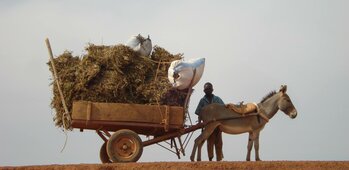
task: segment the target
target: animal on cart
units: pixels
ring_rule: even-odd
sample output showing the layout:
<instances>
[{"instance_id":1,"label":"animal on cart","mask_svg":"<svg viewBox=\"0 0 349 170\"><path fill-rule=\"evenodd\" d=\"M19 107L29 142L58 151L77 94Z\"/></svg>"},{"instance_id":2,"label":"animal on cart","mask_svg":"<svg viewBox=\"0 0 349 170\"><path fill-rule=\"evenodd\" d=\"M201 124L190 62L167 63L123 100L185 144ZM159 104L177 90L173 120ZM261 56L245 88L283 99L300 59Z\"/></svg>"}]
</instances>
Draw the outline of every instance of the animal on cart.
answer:
<instances>
[{"instance_id":1,"label":"animal on cart","mask_svg":"<svg viewBox=\"0 0 349 170\"><path fill-rule=\"evenodd\" d=\"M201 134L196 138L191 155L190 159L194 162L196 150L198 150L197 155L197 161L201 161L201 149L204 142L213 132L217 128L225 133L232 134L236 134L249 133L247 151L246 161L250 161L250 155L253 144L255 151L255 160L260 162L259 151L259 138L260 132L264 127L267 121L261 118L260 118L259 114L256 114L243 117L240 114L236 113L230 109L228 109L224 106L217 104L212 104L203 108L201 116L204 123L207 123L204 128ZM290 98L286 93L287 89L287 85L282 85L279 92L273 91L263 98L261 102L258 105L259 109L264 112L269 119L270 119L280 110L293 119L297 117L297 111L292 102Z\"/></svg>"}]
</instances>

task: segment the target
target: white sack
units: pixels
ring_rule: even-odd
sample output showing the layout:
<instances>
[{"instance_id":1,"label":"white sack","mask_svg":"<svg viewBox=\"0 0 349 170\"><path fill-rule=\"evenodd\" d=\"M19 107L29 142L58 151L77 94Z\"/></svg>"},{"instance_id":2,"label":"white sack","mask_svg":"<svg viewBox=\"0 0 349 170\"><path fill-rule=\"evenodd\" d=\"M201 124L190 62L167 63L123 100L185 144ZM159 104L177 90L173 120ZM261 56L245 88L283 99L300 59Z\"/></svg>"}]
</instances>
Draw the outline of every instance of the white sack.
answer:
<instances>
[{"instance_id":1,"label":"white sack","mask_svg":"<svg viewBox=\"0 0 349 170\"><path fill-rule=\"evenodd\" d=\"M152 50L152 43L150 38L149 35L147 39L146 39L142 36L139 34L136 36L132 36L125 45L131 48L135 51L139 53L140 55L145 56L149 56Z\"/></svg>"},{"instance_id":2,"label":"white sack","mask_svg":"<svg viewBox=\"0 0 349 170\"><path fill-rule=\"evenodd\" d=\"M177 89L181 90L185 89L189 87L192 80L193 78L192 86L192 87L196 85L198 83L202 76L204 70L205 62L205 58L197 58L199 59L194 59L186 61L177 60L172 62L168 70L168 78L173 87L177 88ZM195 74L195 78L194 75L194 70L196 70Z\"/></svg>"}]
</instances>

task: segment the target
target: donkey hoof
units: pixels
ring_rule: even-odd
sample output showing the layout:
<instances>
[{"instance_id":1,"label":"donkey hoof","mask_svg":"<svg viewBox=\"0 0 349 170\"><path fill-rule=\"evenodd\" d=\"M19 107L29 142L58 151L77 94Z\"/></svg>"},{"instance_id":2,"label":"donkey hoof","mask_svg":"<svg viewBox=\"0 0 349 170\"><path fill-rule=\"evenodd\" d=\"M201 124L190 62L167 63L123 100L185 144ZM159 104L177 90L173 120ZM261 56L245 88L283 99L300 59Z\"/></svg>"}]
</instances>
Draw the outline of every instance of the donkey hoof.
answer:
<instances>
[{"instance_id":1,"label":"donkey hoof","mask_svg":"<svg viewBox=\"0 0 349 170\"><path fill-rule=\"evenodd\" d=\"M247 158L246 161L250 161L250 158Z\"/></svg>"},{"instance_id":2,"label":"donkey hoof","mask_svg":"<svg viewBox=\"0 0 349 170\"><path fill-rule=\"evenodd\" d=\"M258 158L258 159L255 160L257 161L262 161L262 160Z\"/></svg>"},{"instance_id":3,"label":"donkey hoof","mask_svg":"<svg viewBox=\"0 0 349 170\"><path fill-rule=\"evenodd\" d=\"M191 162L194 162L194 158L195 157L191 156L190 157Z\"/></svg>"}]
</instances>

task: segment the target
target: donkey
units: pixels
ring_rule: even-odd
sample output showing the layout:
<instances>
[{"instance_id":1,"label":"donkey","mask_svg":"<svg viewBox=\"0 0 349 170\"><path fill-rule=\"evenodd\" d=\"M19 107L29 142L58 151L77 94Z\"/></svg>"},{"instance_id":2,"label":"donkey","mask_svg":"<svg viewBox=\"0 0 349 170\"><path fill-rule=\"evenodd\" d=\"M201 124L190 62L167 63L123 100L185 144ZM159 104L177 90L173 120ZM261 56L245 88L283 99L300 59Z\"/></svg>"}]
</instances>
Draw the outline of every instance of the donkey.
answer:
<instances>
[{"instance_id":1,"label":"donkey","mask_svg":"<svg viewBox=\"0 0 349 170\"><path fill-rule=\"evenodd\" d=\"M255 151L255 161L261 161L259 154L259 136L260 132L264 127L267 122L265 119L261 119L258 114L247 115L244 117L230 109L227 109L225 106L217 104L211 104L204 107L200 115L204 123L207 123L204 128L201 134L195 139L195 143L190 157L191 161L194 161L195 157L196 150L198 150L197 157L197 161L201 161L201 149L204 142L213 132L217 128L225 133L232 134L236 134L249 133L247 151L246 161L250 161L250 155L253 144ZM286 93L287 89L287 85L282 85L279 92L273 91L266 95L258 105L258 110L266 115L270 119L280 110L293 119L297 117L297 111L292 103L290 97Z\"/></svg>"}]
</instances>

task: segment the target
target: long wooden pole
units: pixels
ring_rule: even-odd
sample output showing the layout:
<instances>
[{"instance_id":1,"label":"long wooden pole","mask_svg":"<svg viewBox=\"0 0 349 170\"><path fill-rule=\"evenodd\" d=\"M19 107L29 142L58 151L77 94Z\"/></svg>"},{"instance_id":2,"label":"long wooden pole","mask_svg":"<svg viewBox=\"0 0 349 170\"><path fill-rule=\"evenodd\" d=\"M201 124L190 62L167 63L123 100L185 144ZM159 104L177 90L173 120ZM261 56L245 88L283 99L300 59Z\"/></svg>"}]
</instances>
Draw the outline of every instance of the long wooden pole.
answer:
<instances>
[{"instance_id":1,"label":"long wooden pole","mask_svg":"<svg viewBox=\"0 0 349 170\"><path fill-rule=\"evenodd\" d=\"M188 106L190 98L191 95L193 91L192 86L196 73L196 67L193 71L193 76L191 82L190 82L187 94L185 101L184 108L186 113L186 117L187 115L190 122L190 125L193 125L190 115L188 111Z\"/></svg>"},{"instance_id":2,"label":"long wooden pole","mask_svg":"<svg viewBox=\"0 0 349 170\"><path fill-rule=\"evenodd\" d=\"M67 129L69 127L66 127L65 122L65 118L67 118L70 123L71 119L69 113L63 93L61 89L61 87L59 79L57 75L57 73L54 62L53 55L49 40L47 37L45 41L48 49L48 50L52 68L53 72L54 79L56 83L60 96L65 112L63 116L63 125L64 129Z\"/></svg>"}]
</instances>

